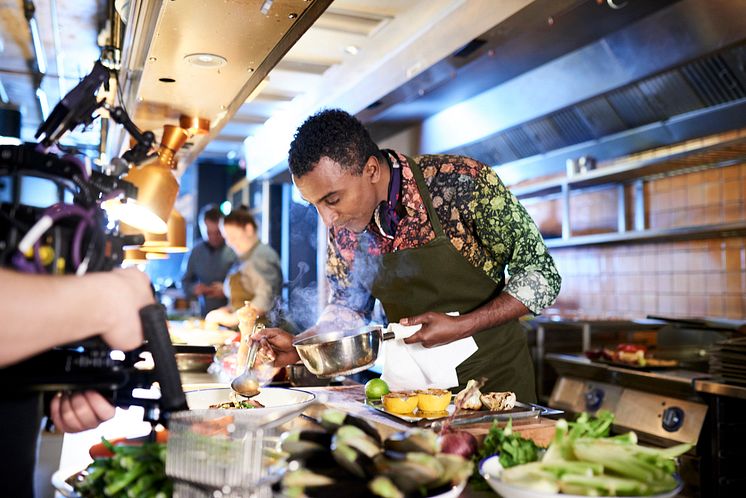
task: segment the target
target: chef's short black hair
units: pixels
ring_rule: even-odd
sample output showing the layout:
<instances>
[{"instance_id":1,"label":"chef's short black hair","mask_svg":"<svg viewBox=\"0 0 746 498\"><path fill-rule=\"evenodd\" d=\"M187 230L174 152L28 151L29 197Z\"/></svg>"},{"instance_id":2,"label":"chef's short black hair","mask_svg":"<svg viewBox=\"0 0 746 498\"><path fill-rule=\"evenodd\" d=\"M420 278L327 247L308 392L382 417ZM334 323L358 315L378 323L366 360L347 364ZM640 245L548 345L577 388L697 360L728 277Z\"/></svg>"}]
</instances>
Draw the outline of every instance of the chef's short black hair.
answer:
<instances>
[{"instance_id":1,"label":"chef's short black hair","mask_svg":"<svg viewBox=\"0 0 746 498\"><path fill-rule=\"evenodd\" d=\"M288 158L289 167L292 175L299 178L311 171L322 157L327 157L341 165L345 169L356 175L362 174L363 168L369 157L374 156L381 157L378 147L360 121L345 111L338 109L330 109L321 111L311 116L297 129L289 149Z\"/></svg>"}]
</instances>

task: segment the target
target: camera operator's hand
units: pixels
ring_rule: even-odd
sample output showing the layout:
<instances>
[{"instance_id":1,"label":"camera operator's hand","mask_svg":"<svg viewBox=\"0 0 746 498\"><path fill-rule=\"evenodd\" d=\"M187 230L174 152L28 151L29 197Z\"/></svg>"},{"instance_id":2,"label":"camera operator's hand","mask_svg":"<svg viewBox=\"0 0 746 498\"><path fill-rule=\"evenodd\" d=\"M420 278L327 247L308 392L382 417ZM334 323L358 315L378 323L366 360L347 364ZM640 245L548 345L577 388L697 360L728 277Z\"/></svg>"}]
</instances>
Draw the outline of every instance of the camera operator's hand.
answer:
<instances>
[{"instance_id":1,"label":"camera operator's hand","mask_svg":"<svg viewBox=\"0 0 746 498\"><path fill-rule=\"evenodd\" d=\"M136 269L115 270L107 274L103 274L111 279L111 285L103 291L108 297L101 311L106 313L109 319L108 325L101 335L104 341L108 343L112 348L127 351L141 345L143 341L143 333L139 313L140 309L154 302L149 278L146 274Z\"/></svg>"},{"instance_id":2,"label":"camera operator's hand","mask_svg":"<svg viewBox=\"0 0 746 498\"><path fill-rule=\"evenodd\" d=\"M93 391L72 393L58 393L52 400L50 406L50 415L56 428L62 431L70 433L79 432L97 427L100 423L113 417L115 413L115 409L100 393Z\"/></svg>"},{"instance_id":3,"label":"camera operator's hand","mask_svg":"<svg viewBox=\"0 0 746 498\"><path fill-rule=\"evenodd\" d=\"M112 348L130 350L142 344L143 334L138 310L155 301L148 277L138 270L132 269L90 273L82 276L36 275L0 268L0 314L3 318L3 325L0 329L0 367L6 366L58 345L70 343L100 334Z\"/></svg>"}]
</instances>

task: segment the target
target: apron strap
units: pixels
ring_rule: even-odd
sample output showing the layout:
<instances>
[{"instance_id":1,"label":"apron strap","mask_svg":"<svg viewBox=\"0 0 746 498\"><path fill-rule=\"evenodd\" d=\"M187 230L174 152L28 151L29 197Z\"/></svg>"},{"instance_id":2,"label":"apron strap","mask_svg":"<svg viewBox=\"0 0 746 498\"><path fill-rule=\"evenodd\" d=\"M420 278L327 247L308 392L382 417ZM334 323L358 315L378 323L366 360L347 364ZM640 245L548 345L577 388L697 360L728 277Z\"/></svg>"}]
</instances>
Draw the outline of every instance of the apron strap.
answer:
<instances>
[{"instance_id":1,"label":"apron strap","mask_svg":"<svg viewBox=\"0 0 746 498\"><path fill-rule=\"evenodd\" d=\"M429 219L436 234L436 236L441 237L446 236L438 216L432 203L432 199L424 179L424 176L418 162L408 156L405 156L410 166L420 194L427 211Z\"/></svg>"}]
</instances>

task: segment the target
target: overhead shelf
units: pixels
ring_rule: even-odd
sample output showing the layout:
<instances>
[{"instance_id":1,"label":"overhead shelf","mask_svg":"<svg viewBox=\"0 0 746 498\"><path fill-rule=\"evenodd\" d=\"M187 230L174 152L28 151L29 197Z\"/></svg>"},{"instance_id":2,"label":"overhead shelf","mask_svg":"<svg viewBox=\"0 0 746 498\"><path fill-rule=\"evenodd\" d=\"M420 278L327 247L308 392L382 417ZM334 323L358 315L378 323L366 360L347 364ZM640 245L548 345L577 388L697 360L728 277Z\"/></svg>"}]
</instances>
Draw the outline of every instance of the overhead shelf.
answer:
<instances>
[{"instance_id":1,"label":"overhead shelf","mask_svg":"<svg viewBox=\"0 0 746 498\"><path fill-rule=\"evenodd\" d=\"M702 239L717 237L723 237L742 236L746 235L746 221L736 223L730 223L706 225L665 229L628 231L624 232L614 232L580 236L573 236L565 239L559 238L545 240L547 247L552 248L557 248L620 243L625 242L637 242L672 241Z\"/></svg>"},{"instance_id":2,"label":"overhead shelf","mask_svg":"<svg viewBox=\"0 0 746 498\"><path fill-rule=\"evenodd\" d=\"M570 177L558 178L510 190L520 199L542 197L559 194L562 213L562 237L546 239L546 245L551 248L571 247L632 242L639 243L659 241L670 241L739 236L746 235L746 221L660 229L647 229L645 192L643 182L665 175L673 175L746 164L746 129L689 141L661 150L646 151L614 161L610 161L598 169ZM617 214L617 231L577 236L572 234L570 210L570 195L573 190L580 190L603 185L618 189ZM632 226L628 227L627 185L632 186Z\"/></svg>"},{"instance_id":3,"label":"overhead shelf","mask_svg":"<svg viewBox=\"0 0 746 498\"><path fill-rule=\"evenodd\" d=\"M564 187L570 190L580 189L604 184L629 182L652 176L692 170L702 170L725 167L746 162L746 137L738 133L733 139L722 141L714 141L694 149L681 146L673 148L671 153L664 156L654 157L641 157L623 160L589 172L569 177L557 178L522 187L510 188L514 195L520 199L561 193Z\"/></svg>"}]
</instances>

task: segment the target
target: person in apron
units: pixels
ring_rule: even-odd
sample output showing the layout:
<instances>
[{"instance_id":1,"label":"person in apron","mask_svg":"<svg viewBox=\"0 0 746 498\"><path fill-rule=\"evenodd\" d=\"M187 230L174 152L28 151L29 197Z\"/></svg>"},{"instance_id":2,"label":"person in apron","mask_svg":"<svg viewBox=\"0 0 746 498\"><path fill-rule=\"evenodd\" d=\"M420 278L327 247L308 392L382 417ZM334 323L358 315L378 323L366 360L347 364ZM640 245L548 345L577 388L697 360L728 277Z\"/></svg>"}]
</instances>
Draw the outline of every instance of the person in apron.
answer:
<instances>
[{"instance_id":1,"label":"person in apron","mask_svg":"<svg viewBox=\"0 0 746 498\"><path fill-rule=\"evenodd\" d=\"M238 208L224 218L221 228L228 246L236 252L238 259L228 272L224 284L224 291L229 301L228 306L211 311L206 317L206 321L212 321L231 327L239 325L236 311L243 306L246 301L250 301L255 309L259 312L261 321L265 322L269 313L274 309L280 296L283 280L279 256L271 247L261 242L258 237L256 222L246 208Z\"/></svg>"},{"instance_id":2,"label":"person in apron","mask_svg":"<svg viewBox=\"0 0 746 498\"><path fill-rule=\"evenodd\" d=\"M358 119L340 110L326 110L311 117L298 129L289 154L289 163L294 182L304 198L314 205L329 231L327 274L331 291L330 301L319 322L341 319L364 321L376 299L380 301L388 321L423 327L404 342L419 342L427 348L472 336L479 349L456 368L460 390L469 379L487 378L484 391L513 391L521 401L532 402L536 400L533 370L525 333L517 319L529 313L538 313L555 300L562 280L531 217L488 166L461 156L423 156L416 160L390 150L380 151ZM294 359L290 339L279 330L265 330L280 362Z\"/></svg>"}]
</instances>

